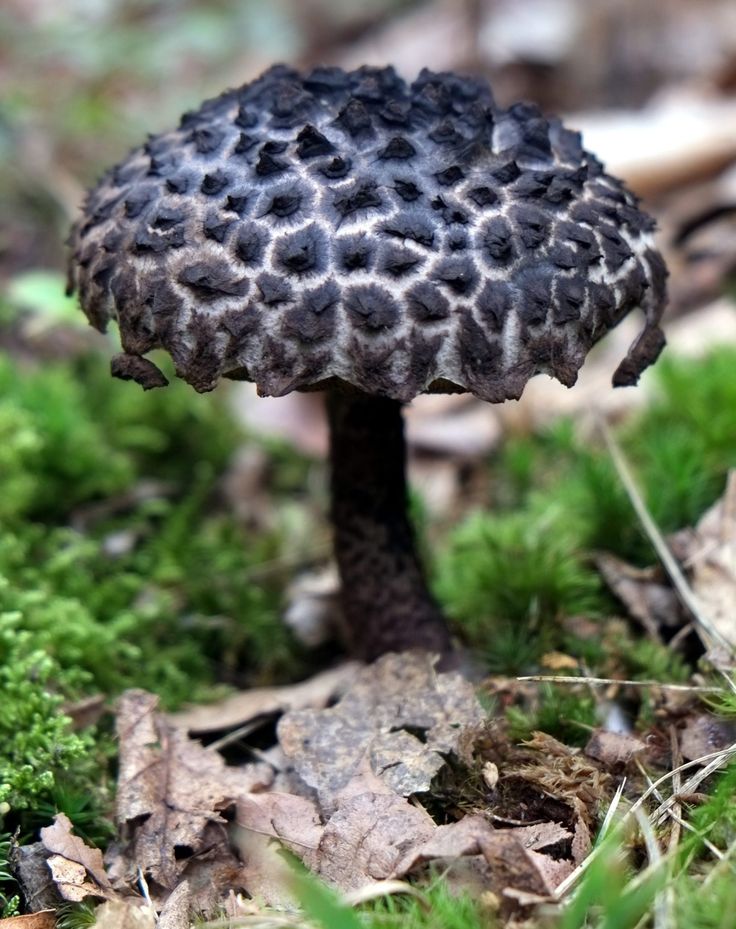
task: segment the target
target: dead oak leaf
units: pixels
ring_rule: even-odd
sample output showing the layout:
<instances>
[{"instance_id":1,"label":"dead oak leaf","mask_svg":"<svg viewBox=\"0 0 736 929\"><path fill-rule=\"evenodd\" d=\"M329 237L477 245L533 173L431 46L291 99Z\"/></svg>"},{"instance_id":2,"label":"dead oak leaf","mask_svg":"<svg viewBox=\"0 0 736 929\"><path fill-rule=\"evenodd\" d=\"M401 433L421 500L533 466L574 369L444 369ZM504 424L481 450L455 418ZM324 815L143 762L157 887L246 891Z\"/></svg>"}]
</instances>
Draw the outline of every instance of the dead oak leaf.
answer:
<instances>
[{"instance_id":1,"label":"dead oak leaf","mask_svg":"<svg viewBox=\"0 0 736 929\"><path fill-rule=\"evenodd\" d=\"M177 886L193 860L205 856L222 863L218 850L228 850L226 823L222 813L250 791L267 787L273 779L273 770L265 764L228 768L220 755L189 739L184 731L173 727L156 711L158 700L151 694L135 690L124 693L119 702L116 724L120 747L119 775L116 812L123 843L112 856L116 873L126 881L134 881L138 867L160 887L170 890Z\"/></svg>"},{"instance_id":2,"label":"dead oak leaf","mask_svg":"<svg viewBox=\"0 0 736 929\"><path fill-rule=\"evenodd\" d=\"M94 883L87 879L87 872L84 866L61 855L51 855L47 860L47 864L51 872L53 880L62 896L66 900L77 903L89 896L103 896L107 895Z\"/></svg>"},{"instance_id":3,"label":"dead oak leaf","mask_svg":"<svg viewBox=\"0 0 736 929\"><path fill-rule=\"evenodd\" d=\"M426 812L394 794L383 793L379 794L365 793L346 800L327 822L312 864L313 869L325 880L344 891L360 889L373 882L387 879L395 874L398 863L405 858L413 847L419 846L432 836L437 827Z\"/></svg>"},{"instance_id":4,"label":"dead oak leaf","mask_svg":"<svg viewBox=\"0 0 736 929\"><path fill-rule=\"evenodd\" d=\"M191 929L192 897L189 882L184 880L175 888L166 901L158 917L157 924L157 929Z\"/></svg>"},{"instance_id":5,"label":"dead oak leaf","mask_svg":"<svg viewBox=\"0 0 736 929\"><path fill-rule=\"evenodd\" d=\"M292 794L273 791L248 795L240 799L237 805L237 825L243 830L278 840L294 850L300 857L310 850L316 850L322 837L323 827L316 804L308 799Z\"/></svg>"},{"instance_id":6,"label":"dead oak leaf","mask_svg":"<svg viewBox=\"0 0 736 929\"><path fill-rule=\"evenodd\" d=\"M0 929L55 929L56 925L56 912L53 910L42 910L37 912L32 912L27 914L0 919Z\"/></svg>"},{"instance_id":7,"label":"dead oak leaf","mask_svg":"<svg viewBox=\"0 0 736 929\"><path fill-rule=\"evenodd\" d=\"M559 823L545 822L507 829L495 829L482 814L471 814L456 822L436 827L432 836L402 859L392 876L400 877L422 864L439 859L449 860L464 857L482 855L484 843L493 845L499 833L512 835L524 848L535 851L550 849L570 841L573 837L572 833Z\"/></svg>"},{"instance_id":8,"label":"dead oak leaf","mask_svg":"<svg viewBox=\"0 0 736 929\"><path fill-rule=\"evenodd\" d=\"M391 877L401 877L420 865L439 858L455 858L481 854L480 839L491 834L494 830L486 818L479 814L471 814L456 822L436 827L432 835L420 845L414 847L401 859Z\"/></svg>"},{"instance_id":9,"label":"dead oak leaf","mask_svg":"<svg viewBox=\"0 0 736 929\"><path fill-rule=\"evenodd\" d=\"M630 734L599 729L595 729L584 749L585 755L599 762L612 771L623 769L636 757L646 750L646 744L635 736Z\"/></svg>"},{"instance_id":10,"label":"dead oak leaf","mask_svg":"<svg viewBox=\"0 0 736 929\"><path fill-rule=\"evenodd\" d=\"M546 897L551 895L560 882L573 871L572 861L563 858L557 859L526 847L521 837L516 834L517 830L496 830L492 835L480 838L481 851L490 868L491 889L497 893L512 898L521 892L539 897Z\"/></svg>"},{"instance_id":11,"label":"dead oak leaf","mask_svg":"<svg viewBox=\"0 0 736 929\"><path fill-rule=\"evenodd\" d=\"M601 553L595 557L596 566L610 589L625 607L631 617L637 620L652 639L659 641L662 629L671 629L680 627L686 623L685 614L676 593L668 583L660 567L637 568L609 553Z\"/></svg>"},{"instance_id":12,"label":"dead oak leaf","mask_svg":"<svg viewBox=\"0 0 736 929\"><path fill-rule=\"evenodd\" d=\"M284 753L304 782L315 789L323 809L334 809L339 792L364 768L366 758L372 772L392 791L403 796L428 790L432 779L445 763L445 755L459 752L466 731L479 726L485 716L471 684L458 673L438 673L434 667L436 660L426 653L417 651L386 656L358 671L353 685L335 706L322 710L304 710L287 713L278 723L278 737Z\"/></svg>"},{"instance_id":13,"label":"dead oak leaf","mask_svg":"<svg viewBox=\"0 0 736 929\"><path fill-rule=\"evenodd\" d=\"M307 680L294 684L277 687L255 688L232 695L217 703L194 707L168 715L169 720L176 726L195 733L205 733L238 727L262 717L272 716L291 710L325 707L336 695L343 693L354 679L356 671L361 666L359 662L347 662L338 667L322 672Z\"/></svg>"},{"instance_id":14,"label":"dead oak leaf","mask_svg":"<svg viewBox=\"0 0 736 929\"><path fill-rule=\"evenodd\" d=\"M86 845L82 839L72 833L72 824L64 813L55 815L53 825L40 829L40 836L43 846L50 854L47 863L59 891L64 898L70 901L78 902L89 896L112 898L115 894L105 869L101 851Z\"/></svg>"},{"instance_id":15,"label":"dead oak leaf","mask_svg":"<svg viewBox=\"0 0 736 929\"><path fill-rule=\"evenodd\" d=\"M695 528L688 560L692 569L692 584L693 590L708 618L717 631L732 647L736 647L736 469L729 473L725 494L702 517Z\"/></svg>"},{"instance_id":16,"label":"dead oak leaf","mask_svg":"<svg viewBox=\"0 0 736 929\"><path fill-rule=\"evenodd\" d=\"M680 750L684 759L690 761L726 748L736 742L736 723L705 714L701 714L688 719L680 733Z\"/></svg>"}]
</instances>

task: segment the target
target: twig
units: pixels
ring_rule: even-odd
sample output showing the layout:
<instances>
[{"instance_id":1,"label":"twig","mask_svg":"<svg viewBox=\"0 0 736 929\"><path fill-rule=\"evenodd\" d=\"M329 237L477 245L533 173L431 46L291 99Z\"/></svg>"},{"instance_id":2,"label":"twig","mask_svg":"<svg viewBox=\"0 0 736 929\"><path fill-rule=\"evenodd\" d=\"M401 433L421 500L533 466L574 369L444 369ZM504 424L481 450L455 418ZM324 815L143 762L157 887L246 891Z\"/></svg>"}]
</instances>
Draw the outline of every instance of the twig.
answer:
<instances>
[{"instance_id":1,"label":"twig","mask_svg":"<svg viewBox=\"0 0 736 929\"><path fill-rule=\"evenodd\" d=\"M705 846L716 859L720 860L723 856L719 849L699 832L693 825L682 818L675 809L669 811L668 815L678 826L700 837ZM637 758L636 763L637 767L649 786L652 787L653 783L650 777L639 760ZM665 803L665 798L658 789L654 788L652 794L660 804ZM673 788L675 783L679 784L679 773L674 779L673 777ZM674 792L677 793L682 789L679 786ZM678 802L677 811L680 807Z\"/></svg>"},{"instance_id":2,"label":"twig","mask_svg":"<svg viewBox=\"0 0 736 929\"><path fill-rule=\"evenodd\" d=\"M702 782L721 767L731 758L736 755L736 742L727 748L717 752L706 755L680 766L670 773L671 775L702 764L705 760L709 762L693 775L682 785L681 790L686 794L696 792ZM661 824L670 809L679 802L677 796L672 796L661 804L652 815L653 822L657 825ZM661 783L665 778L660 778L654 785ZM639 798L637 805L644 799Z\"/></svg>"},{"instance_id":3,"label":"twig","mask_svg":"<svg viewBox=\"0 0 736 929\"><path fill-rule=\"evenodd\" d=\"M588 684L592 686L603 686L613 684L640 687L654 687L677 691L725 694L724 688L712 686L703 686L676 684L647 680L643 681L637 680L576 676L530 675L514 678L520 682L534 682L568 684Z\"/></svg>"},{"instance_id":4,"label":"twig","mask_svg":"<svg viewBox=\"0 0 736 929\"><path fill-rule=\"evenodd\" d=\"M670 812L670 816L673 821L673 825L668 848L669 852L674 852L680 840L681 806L679 800ZM677 766L682 763L682 757L675 728L671 724L670 729L670 738L672 763ZM681 793L681 775L678 771L672 781L673 796L678 797Z\"/></svg>"}]
</instances>

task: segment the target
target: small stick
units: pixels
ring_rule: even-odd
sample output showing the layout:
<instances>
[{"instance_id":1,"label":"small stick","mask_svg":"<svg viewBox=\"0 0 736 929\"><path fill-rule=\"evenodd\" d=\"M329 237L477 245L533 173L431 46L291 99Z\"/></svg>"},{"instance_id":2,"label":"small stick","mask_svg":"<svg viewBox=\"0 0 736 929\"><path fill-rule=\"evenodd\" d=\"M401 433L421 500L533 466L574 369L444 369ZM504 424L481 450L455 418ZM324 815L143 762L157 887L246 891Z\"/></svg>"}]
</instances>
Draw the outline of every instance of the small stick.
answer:
<instances>
[{"instance_id":1,"label":"small stick","mask_svg":"<svg viewBox=\"0 0 736 929\"><path fill-rule=\"evenodd\" d=\"M721 694L725 692L723 688L712 686L704 686L664 683L656 681L640 681L634 680L578 676L530 675L514 678L520 682L533 682L567 684L587 684L593 686L606 686L612 684L641 687L651 687L679 691L703 693L714 693Z\"/></svg>"}]
</instances>

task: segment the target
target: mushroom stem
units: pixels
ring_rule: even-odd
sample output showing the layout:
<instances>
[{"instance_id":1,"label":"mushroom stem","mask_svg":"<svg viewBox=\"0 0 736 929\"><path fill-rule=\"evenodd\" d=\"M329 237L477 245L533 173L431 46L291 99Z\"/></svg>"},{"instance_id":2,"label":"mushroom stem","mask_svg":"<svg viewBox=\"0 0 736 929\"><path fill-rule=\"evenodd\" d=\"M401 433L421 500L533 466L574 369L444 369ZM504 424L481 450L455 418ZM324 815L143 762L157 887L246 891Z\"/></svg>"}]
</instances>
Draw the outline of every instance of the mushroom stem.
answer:
<instances>
[{"instance_id":1,"label":"mushroom stem","mask_svg":"<svg viewBox=\"0 0 736 929\"><path fill-rule=\"evenodd\" d=\"M371 396L356 389L329 390L327 404L330 428L332 515L336 558L341 578L342 609L351 645L358 655L370 661L383 653L421 647L446 656L450 651L450 637L443 615L428 589L407 511L406 450L401 404L394 400Z\"/></svg>"}]
</instances>

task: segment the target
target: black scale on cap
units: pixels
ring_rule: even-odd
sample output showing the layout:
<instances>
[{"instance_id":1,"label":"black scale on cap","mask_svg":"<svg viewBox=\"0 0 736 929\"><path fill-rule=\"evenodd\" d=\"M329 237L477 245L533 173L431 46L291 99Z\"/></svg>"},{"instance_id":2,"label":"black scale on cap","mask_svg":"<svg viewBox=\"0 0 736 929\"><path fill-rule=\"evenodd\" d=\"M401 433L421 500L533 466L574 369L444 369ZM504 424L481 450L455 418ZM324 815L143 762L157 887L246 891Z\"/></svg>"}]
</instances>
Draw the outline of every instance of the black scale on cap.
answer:
<instances>
[{"instance_id":1,"label":"black scale on cap","mask_svg":"<svg viewBox=\"0 0 736 929\"><path fill-rule=\"evenodd\" d=\"M254 380L262 393L277 395L337 378L378 395L407 401L420 392L457 386L492 402L520 396L528 378L542 370L571 385L591 345L636 306L645 310L645 328L614 375L615 384L632 384L665 343L659 324L665 300L665 267L652 242L653 221L638 209L636 199L581 146L580 137L528 104L499 109L484 81L425 71L409 86L391 68L317 69L305 75L279 65L249 85L227 92L185 115L178 129L153 137L105 176L89 196L72 236L71 280L92 323L102 329L111 317L119 321L124 352L115 363L115 373L150 387L164 383L143 355L158 346L171 352L178 374L200 391L212 389L222 375Z\"/></svg>"}]
</instances>

